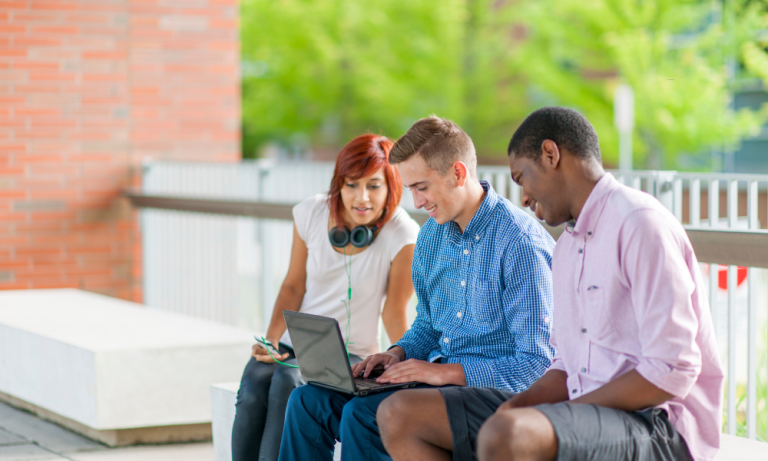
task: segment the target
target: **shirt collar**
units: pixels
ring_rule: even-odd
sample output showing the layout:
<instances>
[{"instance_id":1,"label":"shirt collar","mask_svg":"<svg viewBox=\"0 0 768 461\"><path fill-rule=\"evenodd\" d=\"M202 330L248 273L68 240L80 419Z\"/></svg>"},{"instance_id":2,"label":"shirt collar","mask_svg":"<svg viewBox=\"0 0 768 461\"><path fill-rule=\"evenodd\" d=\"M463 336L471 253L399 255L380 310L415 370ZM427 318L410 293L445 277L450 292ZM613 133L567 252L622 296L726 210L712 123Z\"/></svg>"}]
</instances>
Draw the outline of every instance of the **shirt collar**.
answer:
<instances>
[{"instance_id":1,"label":"shirt collar","mask_svg":"<svg viewBox=\"0 0 768 461\"><path fill-rule=\"evenodd\" d=\"M465 229L464 234L461 233L458 225L453 221L450 222L449 231L454 240L459 241L462 237L471 239L477 243L482 237L486 228L491 221L493 216L493 212L500 199L498 195L492 187L487 181L481 180L480 183L486 193L486 195L482 202L480 207L476 212Z\"/></svg>"},{"instance_id":2,"label":"shirt collar","mask_svg":"<svg viewBox=\"0 0 768 461\"><path fill-rule=\"evenodd\" d=\"M620 185L611 173L605 173L597 182L587 199L572 230L573 235L585 234L592 235L602 210L609 194Z\"/></svg>"}]
</instances>

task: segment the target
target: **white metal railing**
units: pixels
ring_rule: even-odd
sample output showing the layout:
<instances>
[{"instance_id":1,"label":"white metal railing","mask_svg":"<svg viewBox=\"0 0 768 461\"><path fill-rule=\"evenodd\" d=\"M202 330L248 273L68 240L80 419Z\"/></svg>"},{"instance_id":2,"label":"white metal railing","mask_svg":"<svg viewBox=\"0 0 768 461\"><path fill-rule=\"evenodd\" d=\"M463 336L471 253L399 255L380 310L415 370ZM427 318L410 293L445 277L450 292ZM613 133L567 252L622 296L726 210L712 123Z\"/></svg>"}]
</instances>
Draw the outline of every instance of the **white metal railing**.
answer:
<instances>
[{"instance_id":1,"label":"white metal railing","mask_svg":"<svg viewBox=\"0 0 768 461\"><path fill-rule=\"evenodd\" d=\"M259 330L272 313L260 307L273 305L279 284L287 271L287 259L279 256L288 254L292 239L292 224L286 221L253 219L149 209L142 212L144 292L145 303L150 306ZM252 161L234 164L180 163L149 163L144 166L142 189L144 193L225 199L261 200L282 203L296 203L312 194L326 190L333 172L333 164L275 163L267 161Z\"/></svg>"},{"instance_id":2,"label":"white metal railing","mask_svg":"<svg viewBox=\"0 0 768 461\"><path fill-rule=\"evenodd\" d=\"M149 306L258 330L262 330L269 321L274 300L287 270L292 234L292 223L285 220L259 219L148 209L141 216L144 244L144 298ZM727 368L726 433L737 434L737 413L743 413L747 437L756 439L758 402L768 403L768 368L765 358L758 363L758 353L768 354L766 327L768 323L768 288L766 269L702 264L721 355ZM292 204L313 194L327 192L334 164L311 162L274 162L259 160L232 164L148 163L143 171L143 193L204 198L233 199ZM634 188L643 190L655 196L689 229L723 229L757 232L768 226L768 176L671 172L667 171L613 171L617 179ZM507 167L479 166L480 179L488 180L499 194L520 206L521 190L510 179ZM414 212L412 197L405 191L401 206ZM745 400L737 402L738 385L745 385ZM768 422L761 418L762 423L768 429ZM759 436L768 438L763 430Z\"/></svg>"}]
</instances>

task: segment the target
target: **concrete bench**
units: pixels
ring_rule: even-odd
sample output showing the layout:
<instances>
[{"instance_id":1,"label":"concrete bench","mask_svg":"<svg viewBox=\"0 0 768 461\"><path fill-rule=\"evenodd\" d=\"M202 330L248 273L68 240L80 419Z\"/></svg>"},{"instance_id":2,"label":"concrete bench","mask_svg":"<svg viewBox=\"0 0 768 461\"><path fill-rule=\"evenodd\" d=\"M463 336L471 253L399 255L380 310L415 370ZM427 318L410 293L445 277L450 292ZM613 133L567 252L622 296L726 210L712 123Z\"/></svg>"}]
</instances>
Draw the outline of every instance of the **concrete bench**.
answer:
<instances>
[{"instance_id":1,"label":"concrete bench","mask_svg":"<svg viewBox=\"0 0 768 461\"><path fill-rule=\"evenodd\" d=\"M239 387L239 382L212 385L211 390L211 397L213 420L213 439L215 454L215 461L231 461L231 453L230 449L232 425L234 420L236 394ZM715 461L768 461L768 443L754 441L739 437L723 434L720 452ZM334 461L340 461L340 444L336 445Z\"/></svg>"},{"instance_id":2,"label":"concrete bench","mask_svg":"<svg viewBox=\"0 0 768 461\"><path fill-rule=\"evenodd\" d=\"M137 304L73 289L47 290L0 291L0 399L111 446L211 439L211 411L209 387L212 383L239 380L253 341L251 334L243 330L145 307Z\"/></svg>"},{"instance_id":3,"label":"concrete bench","mask_svg":"<svg viewBox=\"0 0 768 461\"><path fill-rule=\"evenodd\" d=\"M714 461L768 461L768 443L755 441L740 437L724 434L721 437L721 449Z\"/></svg>"},{"instance_id":4,"label":"concrete bench","mask_svg":"<svg viewBox=\"0 0 768 461\"><path fill-rule=\"evenodd\" d=\"M231 452L231 435L235 414L235 405L237 392L239 388L239 382L216 384L211 387L212 420L213 432L213 440L215 455L215 461L232 461ZM341 444L337 443L334 455L334 461L340 461L341 457Z\"/></svg>"}]
</instances>

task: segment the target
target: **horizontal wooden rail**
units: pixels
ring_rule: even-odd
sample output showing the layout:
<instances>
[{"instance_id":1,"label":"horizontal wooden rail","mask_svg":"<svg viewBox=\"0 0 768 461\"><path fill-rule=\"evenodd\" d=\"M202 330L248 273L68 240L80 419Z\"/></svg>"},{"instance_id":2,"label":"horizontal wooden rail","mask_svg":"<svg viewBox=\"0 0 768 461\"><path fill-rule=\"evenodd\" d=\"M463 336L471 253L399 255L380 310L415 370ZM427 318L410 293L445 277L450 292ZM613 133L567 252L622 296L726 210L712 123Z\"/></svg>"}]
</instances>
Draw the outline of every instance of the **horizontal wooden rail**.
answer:
<instances>
[{"instance_id":1,"label":"horizontal wooden rail","mask_svg":"<svg viewBox=\"0 0 768 461\"><path fill-rule=\"evenodd\" d=\"M697 257L700 262L715 263L725 265L735 265L739 266L768 268L768 231L745 231L722 229L701 229L685 228L692 244Z\"/></svg>"},{"instance_id":2,"label":"horizontal wooden rail","mask_svg":"<svg viewBox=\"0 0 768 461\"><path fill-rule=\"evenodd\" d=\"M768 231L744 231L721 229L685 228L697 257L700 262L742 266L768 268ZM269 203L265 202L229 199L214 199L152 195L133 190L127 190L122 194L128 198L135 207L249 217L267 219L292 220L292 212L293 204ZM422 226L429 218L428 214L422 211L409 211L410 216ZM554 228L544 225L556 239L562 232L562 225Z\"/></svg>"}]
</instances>

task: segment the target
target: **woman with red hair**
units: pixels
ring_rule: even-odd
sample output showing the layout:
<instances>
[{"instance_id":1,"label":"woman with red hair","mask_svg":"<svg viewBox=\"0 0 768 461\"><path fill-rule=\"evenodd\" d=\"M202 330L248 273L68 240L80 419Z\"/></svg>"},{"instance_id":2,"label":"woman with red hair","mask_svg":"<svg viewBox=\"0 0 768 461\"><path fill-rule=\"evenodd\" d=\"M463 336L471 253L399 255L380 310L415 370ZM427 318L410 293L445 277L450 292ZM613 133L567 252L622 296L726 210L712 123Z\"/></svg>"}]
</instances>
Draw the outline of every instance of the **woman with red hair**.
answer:
<instances>
[{"instance_id":1,"label":"woman with red hair","mask_svg":"<svg viewBox=\"0 0 768 461\"><path fill-rule=\"evenodd\" d=\"M256 460L271 461L278 459L287 402L292 390L304 383L298 369L276 363L276 359L290 365L297 364L282 312L288 310L336 318L353 364L379 350L379 325L381 320L392 343L398 341L408 328L406 309L414 290L411 279L411 264L419 227L399 205L403 187L399 172L389 161L389 153L394 143L384 136L367 134L352 139L339 153L329 192L308 198L294 207L293 244L289 269L276 301L266 339L279 348L271 354L260 343L253 346L252 357L245 369L238 393L232 437L232 461Z\"/></svg>"}]
</instances>

